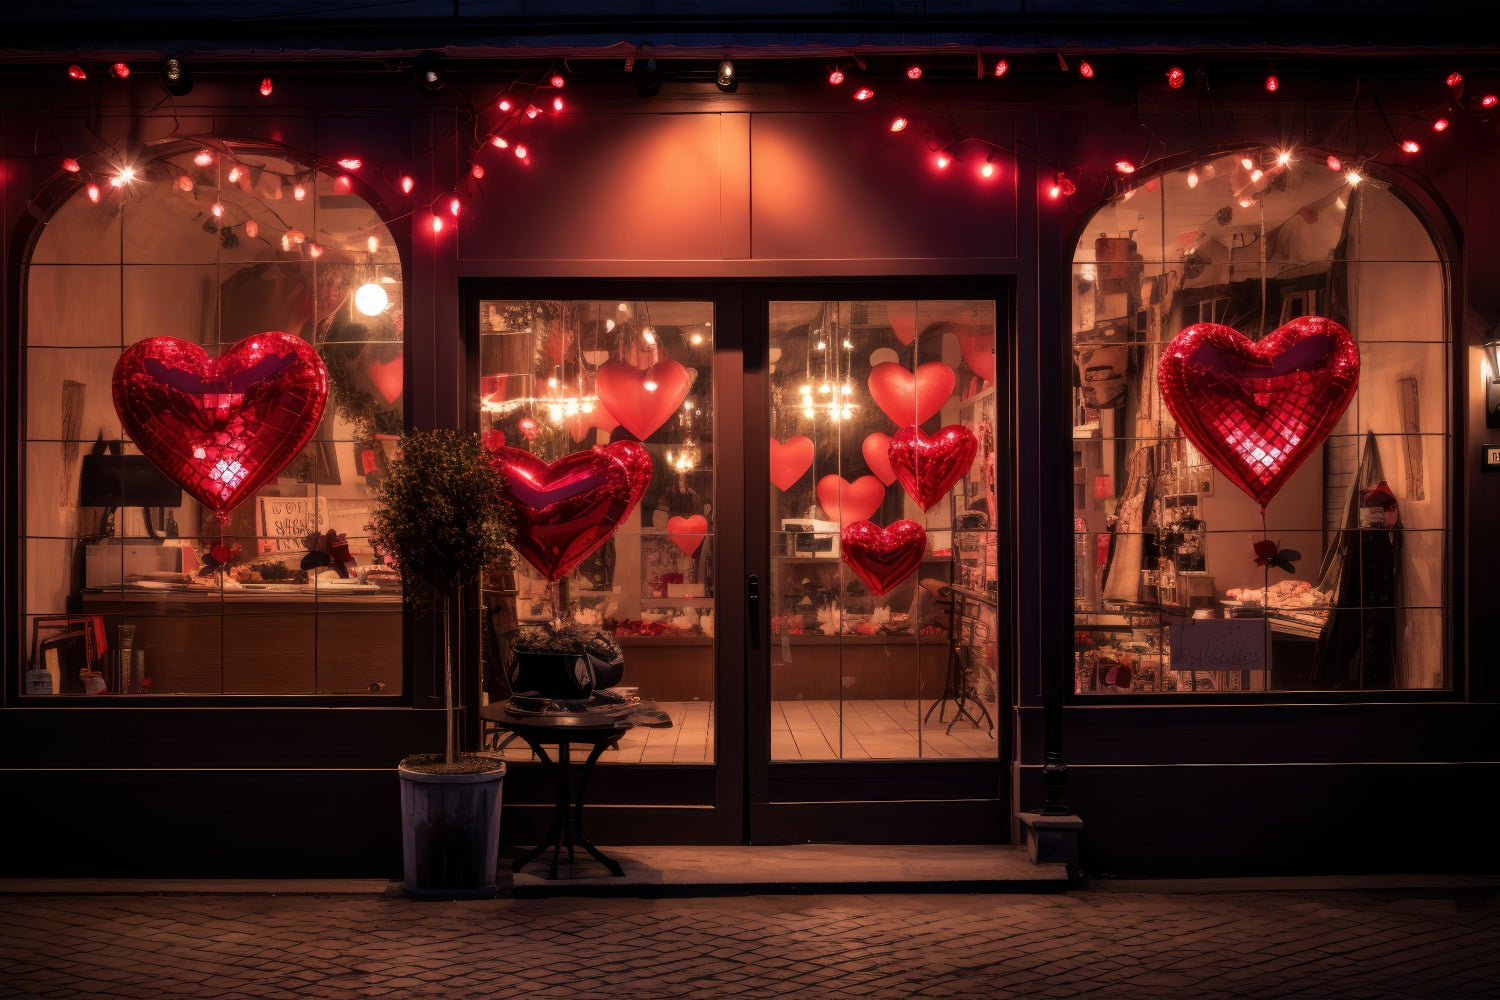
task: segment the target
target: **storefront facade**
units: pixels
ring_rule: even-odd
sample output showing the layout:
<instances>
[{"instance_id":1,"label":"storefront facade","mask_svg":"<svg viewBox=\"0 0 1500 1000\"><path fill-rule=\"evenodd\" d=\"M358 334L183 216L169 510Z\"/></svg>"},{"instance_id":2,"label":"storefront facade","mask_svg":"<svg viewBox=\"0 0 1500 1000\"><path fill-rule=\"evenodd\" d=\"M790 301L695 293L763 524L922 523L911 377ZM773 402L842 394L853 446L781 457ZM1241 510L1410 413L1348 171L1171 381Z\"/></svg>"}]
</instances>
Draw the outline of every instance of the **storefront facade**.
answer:
<instances>
[{"instance_id":1,"label":"storefront facade","mask_svg":"<svg viewBox=\"0 0 1500 1000\"><path fill-rule=\"evenodd\" d=\"M402 426L456 427L602 481L596 449L638 440L652 457L651 485L628 515L589 514L599 545L570 555L537 548L489 574L454 636L466 679L466 745L496 747L475 709L510 693L502 651L557 610L609 633L625 651L625 683L669 710L671 727L634 733L602 762L589 796L600 843L1022 843L1025 812L1079 816L1083 869L1095 874L1486 870L1476 794L1496 769L1486 562L1500 477L1484 475L1486 343L1500 310L1482 275L1495 257L1485 165L1498 156L1484 94L1500 80L1490 56L1412 48L1395 63L1308 56L1278 66L1275 90L1255 45L1209 57L1078 39L1058 50L955 15L913 41L851 26L809 46L682 33L673 45L603 44L550 26L413 20L449 41L414 47L387 35L321 61L255 58L253 41L209 36L181 46L54 45L6 63L4 171L7 377L6 668L0 778L31 818L8 834L13 873L386 875L400 868L396 760L441 746L440 628L403 603L364 526ZM188 414L121 415L122 358L165 335L226 358L269 330L314 346L330 381L326 410L290 460L219 511L161 471L198 462ZM1183 430L1195 413L1257 428L1232 402L1287 390L1166 372L1180 331L1208 322L1260 340L1311 315L1335 321L1359 359L1357 376L1287 347L1279 375L1314 387L1268 411L1286 446L1209 452ZM536 768L509 746L504 840L528 845L546 824L550 794ZM1399 816L1442 837L1442 850L1396 851L1387 830ZM290 431L229 460L230 478L269 466ZM1208 344L1241 383L1255 351L1233 340ZM321 47L286 28L282 48ZM855 522L885 533L850 543Z\"/></svg>"}]
</instances>

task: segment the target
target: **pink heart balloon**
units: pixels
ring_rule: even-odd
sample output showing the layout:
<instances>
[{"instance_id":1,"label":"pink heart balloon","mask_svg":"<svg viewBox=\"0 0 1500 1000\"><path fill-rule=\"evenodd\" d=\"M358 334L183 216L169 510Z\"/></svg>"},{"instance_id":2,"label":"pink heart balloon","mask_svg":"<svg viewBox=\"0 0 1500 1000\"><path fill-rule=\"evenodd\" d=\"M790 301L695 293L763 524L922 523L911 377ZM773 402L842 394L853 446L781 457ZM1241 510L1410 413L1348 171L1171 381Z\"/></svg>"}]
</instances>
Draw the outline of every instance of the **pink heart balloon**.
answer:
<instances>
[{"instance_id":1,"label":"pink heart balloon","mask_svg":"<svg viewBox=\"0 0 1500 1000\"><path fill-rule=\"evenodd\" d=\"M772 483L784 492L790 489L812 465L814 454L814 443L805 436L798 435L790 438L784 443L772 437L769 443L770 465L770 476Z\"/></svg>"},{"instance_id":2,"label":"pink heart balloon","mask_svg":"<svg viewBox=\"0 0 1500 1000\"><path fill-rule=\"evenodd\" d=\"M889 485L896 480L896 474L892 467L889 451L892 439L889 435L877 431L866 436L861 446L861 452L872 473L885 485Z\"/></svg>"},{"instance_id":3,"label":"pink heart balloon","mask_svg":"<svg viewBox=\"0 0 1500 1000\"><path fill-rule=\"evenodd\" d=\"M1264 509L1300 465L1331 433L1357 390L1360 361L1357 347L1347 329L1324 317L1308 316L1295 319L1254 343L1231 327L1209 323L1194 324L1181 331L1167 346L1158 365L1158 382L1163 400L1182 431L1216 468Z\"/></svg>"},{"instance_id":4,"label":"pink heart balloon","mask_svg":"<svg viewBox=\"0 0 1500 1000\"><path fill-rule=\"evenodd\" d=\"M842 525L869 518L879 509L885 499L885 488L876 477L868 475L860 477L851 483L836 475L828 475L819 480L815 490L818 502L830 519L838 522Z\"/></svg>"},{"instance_id":5,"label":"pink heart balloon","mask_svg":"<svg viewBox=\"0 0 1500 1000\"><path fill-rule=\"evenodd\" d=\"M964 425L946 425L930 437L915 426L902 429L891 441L889 455L890 465L906 491L925 512L940 500L968 472L978 451L979 441Z\"/></svg>"},{"instance_id":6,"label":"pink heart balloon","mask_svg":"<svg viewBox=\"0 0 1500 1000\"><path fill-rule=\"evenodd\" d=\"M678 411L691 388L692 376L684 366L673 360L660 361L643 370L618 360L610 360L601 365L597 373L597 392L601 403L632 435L641 440L647 439ZM646 388L649 382L656 386L651 391Z\"/></svg>"},{"instance_id":7,"label":"pink heart balloon","mask_svg":"<svg viewBox=\"0 0 1500 1000\"><path fill-rule=\"evenodd\" d=\"M952 394L956 383L956 377L952 369L941 362L931 362L920 365L914 373L895 362L884 362L873 368L867 381L872 398L879 407L898 426L921 424L939 412Z\"/></svg>"},{"instance_id":8,"label":"pink heart balloon","mask_svg":"<svg viewBox=\"0 0 1500 1000\"><path fill-rule=\"evenodd\" d=\"M701 515L691 515L686 517L674 516L668 520L667 531L672 541L688 555L693 555L703 542L707 532L708 524L706 518Z\"/></svg>"},{"instance_id":9,"label":"pink heart balloon","mask_svg":"<svg viewBox=\"0 0 1500 1000\"><path fill-rule=\"evenodd\" d=\"M843 527L841 534L841 558L876 596L886 594L920 566L925 551L926 533L922 526L910 520L900 520L883 529L868 520L860 520Z\"/></svg>"},{"instance_id":10,"label":"pink heart balloon","mask_svg":"<svg viewBox=\"0 0 1500 1000\"><path fill-rule=\"evenodd\" d=\"M311 344L287 333L275 331L258 334L235 343L215 361L198 345L166 336L147 338L126 349L116 363L112 380L113 403L126 433L152 464L226 523L236 506L283 470L316 432L327 404L328 378L323 362Z\"/></svg>"},{"instance_id":11,"label":"pink heart balloon","mask_svg":"<svg viewBox=\"0 0 1500 1000\"><path fill-rule=\"evenodd\" d=\"M392 404L402 396L404 381L404 358L399 355L388 362L373 362L366 369L371 382L383 400L388 404Z\"/></svg>"},{"instance_id":12,"label":"pink heart balloon","mask_svg":"<svg viewBox=\"0 0 1500 1000\"><path fill-rule=\"evenodd\" d=\"M528 452L507 446L495 448L493 460L503 474L502 495L510 504L515 524L514 548L549 581L561 578L612 536L637 504L651 480L651 457L644 447L636 442L622 441L568 455L550 465Z\"/></svg>"}]
</instances>

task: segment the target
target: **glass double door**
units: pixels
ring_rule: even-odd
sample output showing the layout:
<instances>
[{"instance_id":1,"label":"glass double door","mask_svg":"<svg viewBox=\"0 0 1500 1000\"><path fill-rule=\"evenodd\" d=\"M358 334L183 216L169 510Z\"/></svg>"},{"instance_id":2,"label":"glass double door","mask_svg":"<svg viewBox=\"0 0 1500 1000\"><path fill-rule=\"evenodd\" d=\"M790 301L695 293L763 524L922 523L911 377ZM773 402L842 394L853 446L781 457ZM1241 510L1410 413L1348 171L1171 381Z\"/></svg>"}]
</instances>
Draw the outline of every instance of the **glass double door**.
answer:
<instances>
[{"instance_id":1,"label":"glass double door","mask_svg":"<svg viewBox=\"0 0 1500 1000\"><path fill-rule=\"evenodd\" d=\"M991 283L914 282L909 289L855 282L808 285L545 282L477 285L469 294L475 420L497 455L528 483L518 557L486 582L484 694L489 701L528 694L512 651L563 625L606 637L624 659L623 675L603 678L614 693L655 703L662 725L633 727L602 759L589 799L610 806L615 842L1000 841L1007 837L1010 686L999 526L1005 518L996 335L1011 313L1010 299ZM644 449L651 472L633 507L620 502L630 458Z\"/></svg>"}]
</instances>

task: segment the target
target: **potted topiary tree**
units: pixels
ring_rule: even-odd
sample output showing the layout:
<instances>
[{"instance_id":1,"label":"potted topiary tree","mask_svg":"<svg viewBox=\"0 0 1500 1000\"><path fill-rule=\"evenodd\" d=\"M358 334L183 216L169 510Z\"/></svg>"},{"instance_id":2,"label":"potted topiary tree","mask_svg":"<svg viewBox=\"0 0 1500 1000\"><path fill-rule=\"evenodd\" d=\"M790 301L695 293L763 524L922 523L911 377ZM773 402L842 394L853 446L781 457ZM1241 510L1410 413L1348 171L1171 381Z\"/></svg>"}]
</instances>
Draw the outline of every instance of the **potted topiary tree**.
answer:
<instances>
[{"instance_id":1,"label":"potted topiary tree","mask_svg":"<svg viewBox=\"0 0 1500 1000\"><path fill-rule=\"evenodd\" d=\"M409 430L400 437L396 461L374 490L379 505L369 527L376 550L393 559L403 582L405 600L420 609L439 613L443 639L444 753L414 753L400 760L404 889L409 895L449 898L479 898L494 895L504 762L493 757L459 751L456 690L450 632L454 621L461 621L464 597L487 563L499 558L513 531L509 508L501 498L501 472L493 465L477 434L448 430Z\"/></svg>"}]
</instances>

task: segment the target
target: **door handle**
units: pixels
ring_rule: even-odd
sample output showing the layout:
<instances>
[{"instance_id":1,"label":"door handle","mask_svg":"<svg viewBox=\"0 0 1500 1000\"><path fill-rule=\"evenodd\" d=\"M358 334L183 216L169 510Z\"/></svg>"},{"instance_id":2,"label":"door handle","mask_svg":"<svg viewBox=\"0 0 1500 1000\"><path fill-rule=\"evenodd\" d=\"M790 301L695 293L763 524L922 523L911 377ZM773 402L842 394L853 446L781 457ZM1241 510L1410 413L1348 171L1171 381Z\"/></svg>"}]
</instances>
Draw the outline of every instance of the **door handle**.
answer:
<instances>
[{"instance_id":1,"label":"door handle","mask_svg":"<svg viewBox=\"0 0 1500 1000\"><path fill-rule=\"evenodd\" d=\"M752 648L759 648L760 604L759 580L757 575L751 574L747 581L747 597L749 625L749 637Z\"/></svg>"}]
</instances>

